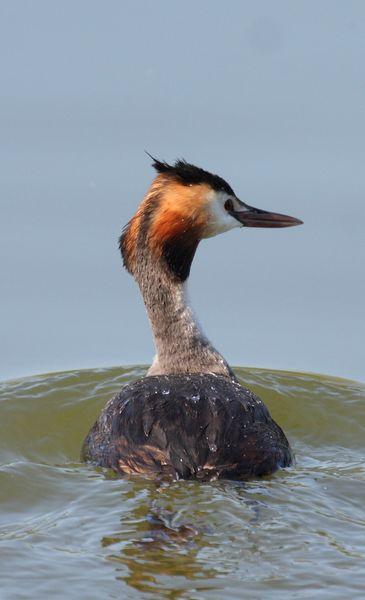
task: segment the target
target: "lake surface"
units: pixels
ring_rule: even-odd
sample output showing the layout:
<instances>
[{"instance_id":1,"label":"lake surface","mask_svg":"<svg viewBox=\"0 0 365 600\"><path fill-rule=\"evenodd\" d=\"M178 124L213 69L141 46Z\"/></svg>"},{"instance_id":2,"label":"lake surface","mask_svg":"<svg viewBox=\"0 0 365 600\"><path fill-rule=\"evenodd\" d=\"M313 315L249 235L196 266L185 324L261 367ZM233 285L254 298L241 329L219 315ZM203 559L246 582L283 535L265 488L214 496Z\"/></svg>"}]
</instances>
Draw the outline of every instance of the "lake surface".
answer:
<instances>
[{"instance_id":1,"label":"lake surface","mask_svg":"<svg viewBox=\"0 0 365 600\"><path fill-rule=\"evenodd\" d=\"M253 206L299 217L305 225L283 230L239 229L201 243L192 267L189 289L193 306L209 338L230 364L325 373L365 381L364 362L365 319L364 236L365 208L365 84L365 2L265 0L256 3L232 0L226 10L219 0L172 2L141 2L109 0L108 9L97 0L17 2L0 2L0 271L1 275L0 380L53 371L150 362L155 351L137 285L123 269L117 242L123 228L135 212L155 175L144 150L170 162L181 157L227 179L240 199Z\"/></svg>"},{"instance_id":2,"label":"lake surface","mask_svg":"<svg viewBox=\"0 0 365 600\"><path fill-rule=\"evenodd\" d=\"M365 442L364 385L347 380L302 373L236 368L240 380L263 398L272 414L288 435L296 455L296 465L267 478L244 483L222 481L206 484L183 481L163 485L139 477L120 479L107 471L80 463L79 452L84 437L106 401L126 383L144 374L144 367L85 370L42 375L0 383L0 428L1 450L0 490L0 586L2 599L41 598L185 598L192 599L251 598L364 598L365 521L365 484L364 451Z\"/></svg>"}]
</instances>

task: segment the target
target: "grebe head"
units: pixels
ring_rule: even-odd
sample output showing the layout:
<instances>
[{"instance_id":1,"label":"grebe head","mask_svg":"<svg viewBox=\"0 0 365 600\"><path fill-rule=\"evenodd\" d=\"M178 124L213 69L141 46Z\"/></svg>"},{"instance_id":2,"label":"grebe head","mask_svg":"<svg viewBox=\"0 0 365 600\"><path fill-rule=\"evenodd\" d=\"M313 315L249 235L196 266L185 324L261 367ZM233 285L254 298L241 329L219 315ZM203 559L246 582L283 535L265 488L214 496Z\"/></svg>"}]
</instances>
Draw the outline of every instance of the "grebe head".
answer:
<instances>
[{"instance_id":1,"label":"grebe head","mask_svg":"<svg viewBox=\"0 0 365 600\"><path fill-rule=\"evenodd\" d=\"M150 157L158 174L147 193L137 212L125 228L120 239L120 247L126 267L133 275L137 275L140 256L138 250L142 248L157 260L162 261L176 278L183 281L188 277L192 260L200 239L211 237L238 227L287 227L302 224L300 220L289 216L257 209L239 200L230 185L222 178L181 160L176 161L174 166Z\"/></svg>"}]
</instances>

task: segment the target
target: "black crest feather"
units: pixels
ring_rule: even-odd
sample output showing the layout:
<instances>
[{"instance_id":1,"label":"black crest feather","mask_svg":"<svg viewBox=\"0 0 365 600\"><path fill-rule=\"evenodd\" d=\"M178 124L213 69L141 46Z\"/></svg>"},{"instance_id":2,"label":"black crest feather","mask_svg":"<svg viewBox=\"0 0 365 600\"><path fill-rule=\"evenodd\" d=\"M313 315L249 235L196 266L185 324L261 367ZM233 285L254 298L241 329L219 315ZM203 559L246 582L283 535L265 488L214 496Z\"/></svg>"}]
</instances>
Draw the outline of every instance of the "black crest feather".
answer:
<instances>
[{"instance_id":1,"label":"black crest feather","mask_svg":"<svg viewBox=\"0 0 365 600\"><path fill-rule=\"evenodd\" d=\"M231 195L235 195L231 187L224 179L217 175L204 170L187 162L183 159L178 160L172 165L167 164L169 163L157 159L147 153L153 161L152 165L158 173L163 173L168 175L185 185L190 185L206 183L214 189L218 191L224 191Z\"/></svg>"}]
</instances>

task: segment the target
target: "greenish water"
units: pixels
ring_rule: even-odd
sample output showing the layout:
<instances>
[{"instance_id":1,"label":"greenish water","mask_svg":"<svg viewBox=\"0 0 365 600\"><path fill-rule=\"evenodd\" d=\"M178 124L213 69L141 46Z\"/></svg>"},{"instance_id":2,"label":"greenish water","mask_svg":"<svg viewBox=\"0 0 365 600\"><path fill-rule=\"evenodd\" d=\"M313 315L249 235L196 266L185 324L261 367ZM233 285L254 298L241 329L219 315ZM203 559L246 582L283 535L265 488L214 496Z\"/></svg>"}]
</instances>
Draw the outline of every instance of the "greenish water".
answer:
<instances>
[{"instance_id":1,"label":"greenish water","mask_svg":"<svg viewBox=\"0 0 365 600\"><path fill-rule=\"evenodd\" d=\"M365 568L365 469L363 464L365 440L365 386L354 382L315 375L253 369L235 369L241 381L261 396L290 439L296 455L296 465L269 478L243 483L220 481L208 484L182 481L160 485L140 477L117 479L110 473L78 462L82 440L107 399L123 385L144 373L144 368L106 369L49 374L0 384L0 523L0 595L2 599L42 598L238 598L364 598Z\"/></svg>"}]
</instances>

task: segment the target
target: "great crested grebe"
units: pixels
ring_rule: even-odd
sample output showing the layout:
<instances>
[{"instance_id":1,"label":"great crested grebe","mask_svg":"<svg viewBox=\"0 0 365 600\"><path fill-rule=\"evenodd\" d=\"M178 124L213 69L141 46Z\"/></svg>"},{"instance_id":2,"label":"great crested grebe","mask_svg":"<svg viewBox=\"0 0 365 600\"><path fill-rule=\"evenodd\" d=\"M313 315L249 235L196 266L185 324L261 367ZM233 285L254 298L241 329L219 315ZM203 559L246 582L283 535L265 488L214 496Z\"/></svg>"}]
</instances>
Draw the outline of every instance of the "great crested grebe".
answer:
<instances>
[{"instance_id":1,"label":"great crested grebe","mask_svg":"<svg viewBox=\"0 0 365 600\"><path fill-rule=\"evenodd\" d=\"M82 453L84 459L123 474L139 473L154 477L167 476L173 479L185 478L207 480L221 478L240 479L269 474L281 467L290 466L292 459L290 446L284 433L271 417L263 402L249 390L240 385L227 362L205 337L186 301L185 289L195 251L201 240L238 227L287 227L303 223L295 218L254 208L239 200L228 183L220 177L181 160L172 165L154 159L153 166L158 173L136 213L123 230L119 244L125 266L139 284L153 331L156 356L146 376L126 386L107 403L85 440Z\"/></svg>"}]
</instances>

